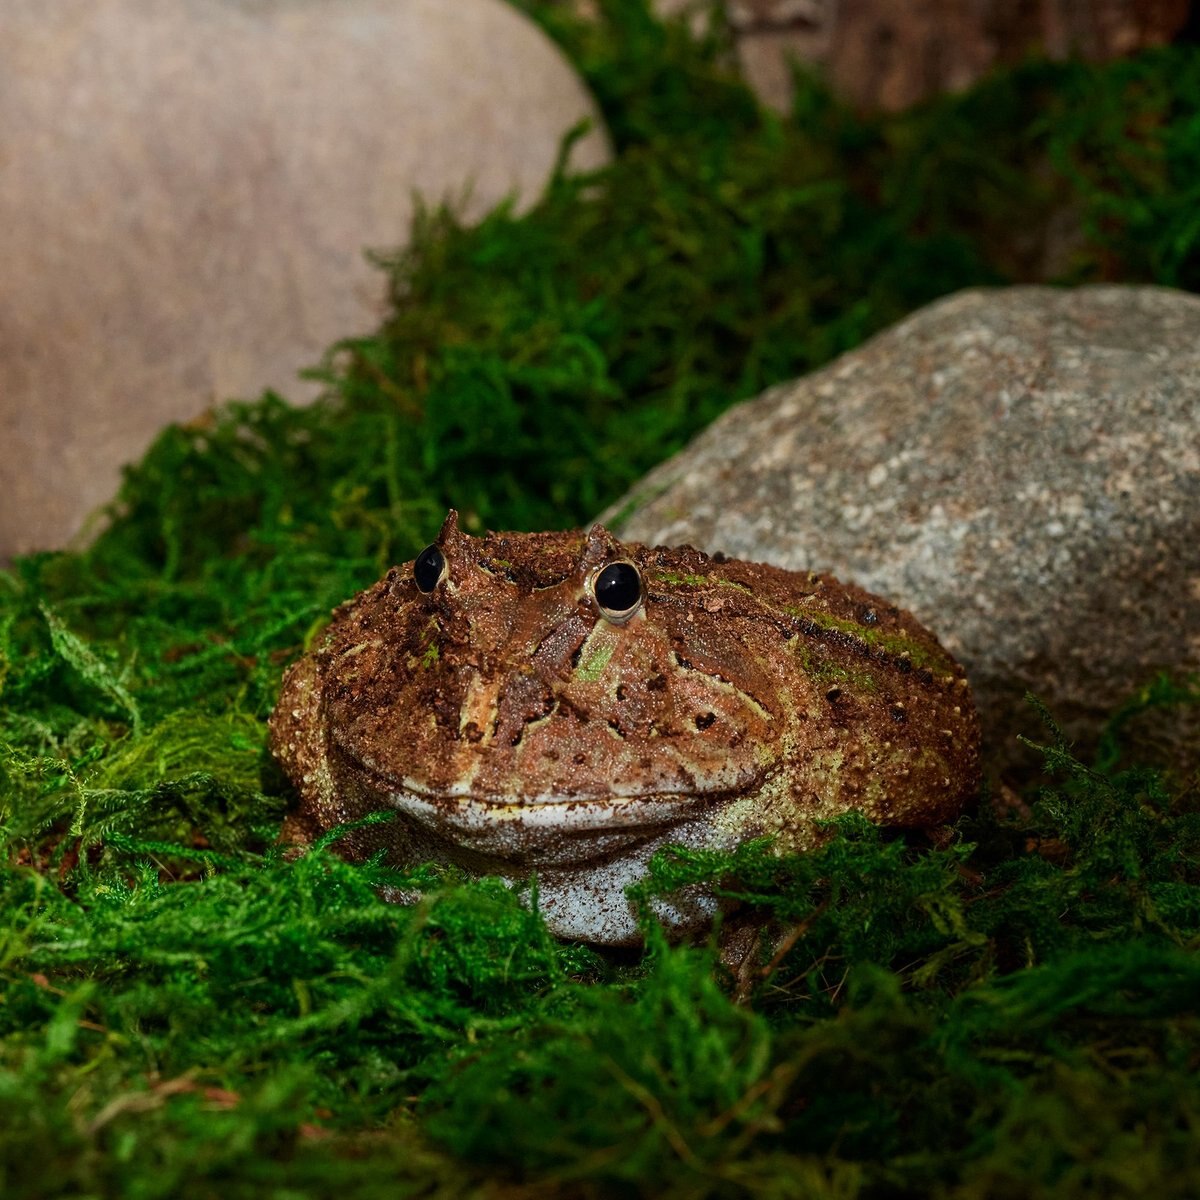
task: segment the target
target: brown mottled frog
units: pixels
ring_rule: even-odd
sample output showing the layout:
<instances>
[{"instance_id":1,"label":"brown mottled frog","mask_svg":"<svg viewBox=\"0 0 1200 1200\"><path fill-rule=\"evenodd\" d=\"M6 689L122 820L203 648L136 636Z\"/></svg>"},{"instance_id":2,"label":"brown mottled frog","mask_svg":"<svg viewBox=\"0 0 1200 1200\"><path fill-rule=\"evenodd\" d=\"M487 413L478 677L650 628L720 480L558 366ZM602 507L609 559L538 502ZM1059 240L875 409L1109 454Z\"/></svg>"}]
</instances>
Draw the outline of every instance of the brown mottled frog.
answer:
<instances>
[{"instance_id":1,"label":"brown mottled frog","mask_svg":"<svg viewBox=\"0 0 1200 1200\"><path fill-rule=\"evenodd\" d=\"M270 723L272 748L301 795L297 822L309 836L380 809L395 809L397 820L348 832L338 848L359 859L384 847L393 862L443 861L517 880L536 870L541 908L553 933L609 945L640 940L624 887L643 877L650 856L662 846L725 847L768 834L781 852L811 849L824 835L816 822L856 809L883 826L924 827L952 820L979 783L978 721L964 671L910 613L833 577L707 555L694 549L623 544L598 524L586 532L464 534L451 510L434 544L338 609L319 647L290 667ZM700 927L716 906L703 895L660 908L662 920L677 932Z\"/></svg>"}]
</instances>

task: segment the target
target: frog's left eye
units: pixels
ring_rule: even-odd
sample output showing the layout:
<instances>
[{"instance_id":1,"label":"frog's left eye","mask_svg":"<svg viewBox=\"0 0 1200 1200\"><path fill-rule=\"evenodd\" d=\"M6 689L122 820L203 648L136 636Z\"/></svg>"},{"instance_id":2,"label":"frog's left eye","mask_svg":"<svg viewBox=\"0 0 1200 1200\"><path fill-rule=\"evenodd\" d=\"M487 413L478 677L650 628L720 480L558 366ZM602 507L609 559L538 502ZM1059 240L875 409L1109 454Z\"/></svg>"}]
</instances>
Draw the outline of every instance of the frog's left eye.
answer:
<instances>
[{"instance_id":1,"label":"frog's left eye","mask_svg":"<svg viewBox=\"0 0 1200 1200\"><path fill-rule=\"evenodd\" d=\"M419 591L425 594L432 592L447 574L447 564L446 559L437 545L428 545L416 558L413 569L413 576Z\"/></svg>"},{"instance_id":2,"label":"frog's left eye","mask_svg":"<svg viewBox=\"0 0 1200 1200\"><path fill-rule=\"evenodd\" d=\"M606 565L595 574L592 581L592 591L601 615L610 622L619 624L629 620L637 611L641 605L643 597L643 585L640 573L633 563L626 561L618 561Z\"/></svg>"}]
</instances>

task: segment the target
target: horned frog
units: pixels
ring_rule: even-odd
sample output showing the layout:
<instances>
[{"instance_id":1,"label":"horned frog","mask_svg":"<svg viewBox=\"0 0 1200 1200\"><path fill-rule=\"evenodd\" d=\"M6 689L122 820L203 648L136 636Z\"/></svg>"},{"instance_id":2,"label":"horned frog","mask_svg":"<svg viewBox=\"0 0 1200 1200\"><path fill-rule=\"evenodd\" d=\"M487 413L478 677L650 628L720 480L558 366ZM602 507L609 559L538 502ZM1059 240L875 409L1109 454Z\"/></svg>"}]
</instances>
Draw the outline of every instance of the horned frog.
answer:
<instances>
[{"instance_id":1,"label":"horned frog","mask_svg":"<svg viewBox=\"0 0 1200 1200\"><path fill-rule=\"evenodd\" d=\"M395 810L395 820L351 830L338 847L359 860L383 848L396 864L439 861L516 880L537 872L540 908L555 935L605 944L635 944L640 936L624 887L644 877L650 857L664 845L724 848L767 834L781 852L809 850L827 835L819 822L856 809L884 827L930 827L953 819L979 782L979 724L964 671L915 618L883 599L829 577L707 555L694 549L623 544L598 524L589 531L466 535L451 510L434 544L337 609L320 645L289 668L270 724L271 746L301 796L294 827L309 837L381 809ZM680 934L711 919L715 901L694 895L658 910L666 927Z\"/></svg>"}]
</instances>

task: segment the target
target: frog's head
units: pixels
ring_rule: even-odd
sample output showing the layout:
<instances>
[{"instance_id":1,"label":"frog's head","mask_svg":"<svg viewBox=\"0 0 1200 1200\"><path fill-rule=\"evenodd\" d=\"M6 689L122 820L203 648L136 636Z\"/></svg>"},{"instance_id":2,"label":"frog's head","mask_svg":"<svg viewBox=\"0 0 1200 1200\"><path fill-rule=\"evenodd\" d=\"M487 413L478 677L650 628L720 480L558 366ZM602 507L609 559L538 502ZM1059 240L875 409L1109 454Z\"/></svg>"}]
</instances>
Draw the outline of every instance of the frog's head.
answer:
<instances>
[{"instance_id":1,"label":"frog's head","mask_svg":"<svg viewBox=\"0 0 1200 1200\"><path fill-rule=\"evenodd\" d=\"M689 587L713 561L689 547L670 550L622 543L598 524L586 532L467 535L451 510L435 542L342 610L324 650L321 725L331 754L403 810L463 842L495 850L500 828L516 843L518 832L632 832L676 823L703 807L756 790L769 770L784 721L783 677L773 664L790 635L766 619L743 584Z\"/></svg>"}]
</instances>

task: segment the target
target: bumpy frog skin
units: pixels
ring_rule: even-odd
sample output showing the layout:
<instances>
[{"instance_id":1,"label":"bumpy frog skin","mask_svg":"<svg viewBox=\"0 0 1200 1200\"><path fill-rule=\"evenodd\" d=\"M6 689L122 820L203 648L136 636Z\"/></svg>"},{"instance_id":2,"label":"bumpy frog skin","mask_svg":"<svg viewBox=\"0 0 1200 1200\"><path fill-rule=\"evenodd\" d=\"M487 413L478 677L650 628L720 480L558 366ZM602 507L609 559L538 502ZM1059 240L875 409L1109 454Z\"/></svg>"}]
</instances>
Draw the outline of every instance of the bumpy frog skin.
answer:
<instances>
[{"instance_id":1,"label":"bumpy frog skin","mask_svg":"<svg viewBox=\"0 0 1200 1200\"><path fill-rule=\"evenodd\" d=\"M560 936L618 945L638 941L625 886L643 877L649 857L662 846L723 847L770 834L781 852L812 848L823 836L816 822L856 809L886 827L928 827L953 819L979 783L978 721L963 669L910 614L852 585L819 575L708 556L694 549L622 544L599 525L588 532L464 535L452 510L432 548L337 609L320 647L290 667L271 724L271 747L301 795L296 827L310 835L382 809L396 809L398 819L349 832L338 847L360 859L383 847L397 864L439 860L517 880L537 871L541 906L550 929ZM659 911L667 925L681 932L709 919L715 902L696 895Z\"/></svg>"}]
</instances>

